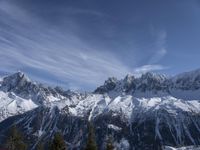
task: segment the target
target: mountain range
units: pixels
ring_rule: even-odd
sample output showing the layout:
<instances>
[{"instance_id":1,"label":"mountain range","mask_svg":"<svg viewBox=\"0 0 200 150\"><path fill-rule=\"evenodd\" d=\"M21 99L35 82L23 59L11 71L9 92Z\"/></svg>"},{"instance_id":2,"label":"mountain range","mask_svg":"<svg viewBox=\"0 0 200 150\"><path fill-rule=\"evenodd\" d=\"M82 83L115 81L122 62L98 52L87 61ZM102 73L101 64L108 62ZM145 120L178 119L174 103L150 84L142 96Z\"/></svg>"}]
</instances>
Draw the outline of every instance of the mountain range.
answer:
<instances>
[{"instance_id":1,"label":"mountain range","mask_svg":"<svg viewBox=\"0 0 200 150\"><path fill-rule=\"evenodd\" d=\"M51 87L32 81L22 72L18 72L8 76L2 77L0 81L0 144L3 144L10 128L15 124L24 135L27 143L29 143L29 149L34 150L37 144L43 142L46 146L56 132L62 133L69 149L80 150L84 149L86 143L88 131L88 122L92 122L94 126L98 149L104 150L107 138L111 136L114 144L117 150L149 150L172 149L191 146L197 149L200 144L200 70L183 73L172 77L149 72L137 77L133 75L128 75L123 79L119 80L114 77L108 78L103 85L98 87L92 92L80 92L68 90L64 90L60 87Z\"/></svg>"}]
</instances>

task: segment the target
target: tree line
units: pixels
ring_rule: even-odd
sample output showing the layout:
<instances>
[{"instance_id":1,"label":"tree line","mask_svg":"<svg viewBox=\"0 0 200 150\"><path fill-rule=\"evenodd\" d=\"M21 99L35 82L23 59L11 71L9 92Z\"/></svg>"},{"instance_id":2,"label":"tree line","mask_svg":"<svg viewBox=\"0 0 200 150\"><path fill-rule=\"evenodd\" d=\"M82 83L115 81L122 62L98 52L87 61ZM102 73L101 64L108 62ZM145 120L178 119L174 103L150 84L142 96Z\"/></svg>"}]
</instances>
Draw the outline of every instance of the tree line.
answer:
<instances>
[{"instance_id":1,"label":"tree line","mask_svg":"<svg viewBox=\"0 0 200 150\"><path fill-rule=\"evenodd\" d=\"M4 146L6 150L28 150L28 144L26 144L22 134L17 128L16 126L13 126L11 129L7 139L6 142L5 146ZM49 150L67 150L67 146L61 133L60 134L59 132L54 134L54 137L50 143L48 147ZM90 123L89 125L89 129L86 146L85 145L85 150L98 150L95 138L95 135L93 126ZM114 146L112 142L112 138L110 137L109 137L106 144L106 150L114 150ZM45 148L43 144L44 143L38 143L35 149L38 150L44 150Z\"/></svg>"}]
</instances>

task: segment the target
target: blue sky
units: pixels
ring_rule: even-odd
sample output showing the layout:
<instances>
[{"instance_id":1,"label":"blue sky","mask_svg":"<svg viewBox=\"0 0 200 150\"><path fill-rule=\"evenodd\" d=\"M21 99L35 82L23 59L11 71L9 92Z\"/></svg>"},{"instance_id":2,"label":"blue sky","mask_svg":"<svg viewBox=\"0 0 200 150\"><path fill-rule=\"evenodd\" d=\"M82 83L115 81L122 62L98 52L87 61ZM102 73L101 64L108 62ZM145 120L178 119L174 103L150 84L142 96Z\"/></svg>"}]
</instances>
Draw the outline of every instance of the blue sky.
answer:
<instances>
[{"instance_id":1,"label":"blue sky","mask_svg":"<svg viewBox=\"0 0 200 150\"><path fill-rule=\"evenodd\" d=\"M12 73L20 70L29 75L31 79L52 85L59 85L68 88L86 90L93 90L97 86L102 84L104 80L111 76L122 78L129 73L138 75L147 71L151 71L173 75L178 73L195 69L200 68L200 21L199 17L200 13L200 0L128 0L124 1L120 0L0 0L0 72L2 75Z\"/></svg>"}]
</instances>

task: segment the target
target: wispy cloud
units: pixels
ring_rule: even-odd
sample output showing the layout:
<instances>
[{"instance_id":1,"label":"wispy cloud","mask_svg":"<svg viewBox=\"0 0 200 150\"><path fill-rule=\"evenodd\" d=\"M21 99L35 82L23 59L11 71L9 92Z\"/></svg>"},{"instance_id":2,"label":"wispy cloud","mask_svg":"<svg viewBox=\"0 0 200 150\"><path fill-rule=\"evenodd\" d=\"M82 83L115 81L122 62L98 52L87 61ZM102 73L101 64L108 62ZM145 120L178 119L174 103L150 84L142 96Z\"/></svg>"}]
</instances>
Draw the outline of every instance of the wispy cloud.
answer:
<instances>
[{"instance_id":1,"label":"wispy cloud","mask_svg":"<svg viewBox=\"0 0 200 150\"><path fill-rule=\"evenodd\" d=\"M149 64L156 63L157 63L161 60L162 60L163 57L167 54L167 50L163 47L161 48L155 52L151 58L150 57Z\"/></svg>"},{"instance_id":2,"label":"wispy cloud","mask_svg":"<svg viewBox=\"0 0 200 150\"><path fill-rule=\"evenodd\" d=\"M106 13L105 15L104 13L92 10L84 9L77 8L73 8L69 7L67 10L67 13L75 15L92 15L96 17L105 17ZM66 14L66 10L64 10L65 12Z\"/></svg>"},{"instance_id":3,"label":"wispy cloud","mask_svg":"<svg viewBox=\"0 0 200 150\"><path fill-rule=\"evenodd\" d=\"M134 69L134 73L137 75L140 75L147 72L154 71L158 71L163 70L169 68L169 67L164 66L160 64L160 62L164 57L167 53L166 44L167 32L164 30L159 30L154 27L152 26L154 25L150 25L150 33L152 37L155 41L154 42L154 49L152 53L152 55L147 62L147 64L140 66Z\"/></svg>"},{"instance_id":4,"label":"wispy cloud","mask_svg":"<svg viewBox=\"0 0 200 150\"><path fill-rule=\"evenodd\" d=\"M153 28L152 27L151 32L152 35L155 39L155 51L149 61L149 64L158 63L167 53L166 45L167 33L165 30L156 30Z\"/></svg>"},{"instance_id":5,"label":"wispy cloud","mask_svg":"<svg viewBox=\"0 0 200 150\"><path fill-rule=\"evenodd\" d=\"M156 71L164 70L170 68L159 64L160 62L167 53L166 44L167 32L164 30L156 30L152 25L150 31L151 35L155 40L155 49L147 64L139 67L135 68L133 72L137 75L140 75L147 72Z\"/></svg>"},{"instance_id":6,"label":"wispy cloud","mask_svg":"<svg viewBox=\"0 0 200 150\"><path fill-rule=\"evenodd\" d=\"M158 29L152 26L150 30L150 34L144 30L145 32L136 31L127 26L130 22L126 22L126 17L121 16L115 21L116 14L107 12L95 7L85 7L63 2L58 4L52 1L47 7L44 2L34 1L26 2L29 4L24 4L23 1L1 0L0 5L0 72L13 72L18 70L22 70L32 76L36 80L54 84L61 84L67 87L72 88L93 89L98 85L103 83L105 79L112 75L122 79L128 73L140 74L150 71L159 71L169 68L162 65L163 60L169 52L167 48L167 31ZM135 32L137 36L130 35L131 32ZM48 9L43 10L44 6Z\"/></svg>"},{"instance_id":7,"label":"wispy cloud","mask_svg":"<svg viewBox=\"0 0 200 150\"><path fill-rule=\"evenodd\" d=\"M1 14L0 17L0 26L2 30L0 30L0 58L1 62L0 65L1 71L12 72L19 69L26 72L27 71L35 70L32 75L43 81L48 81L50 76L54 76L57 80L62 81L72 88L88 88L90 89L103 82L107 77L112 76L123 77L130 69L117 59L114 56L111 52L101 51L101 49L96 49L84 42L74 33L67 28L63 33L54 28L50 28L43 22L39 20L31 19L35 17L28 12L24 12L16 6L5 2L0 7ZM38 76L39 72L45 72L47 76Z\"/></svg>"},{"instance_id":8,"label":"wispy cloud","mask_svg":"<svg viewBox=\"0 0 200 150\"><path fill-rule=\"evenodd\" d=\"M157 71L169 68L167 67L165 67L161 65L153 64L155 65L145 65L134 69L134 74L139 75L146 73L146 72Z\"/></svg>"}]
</instances>

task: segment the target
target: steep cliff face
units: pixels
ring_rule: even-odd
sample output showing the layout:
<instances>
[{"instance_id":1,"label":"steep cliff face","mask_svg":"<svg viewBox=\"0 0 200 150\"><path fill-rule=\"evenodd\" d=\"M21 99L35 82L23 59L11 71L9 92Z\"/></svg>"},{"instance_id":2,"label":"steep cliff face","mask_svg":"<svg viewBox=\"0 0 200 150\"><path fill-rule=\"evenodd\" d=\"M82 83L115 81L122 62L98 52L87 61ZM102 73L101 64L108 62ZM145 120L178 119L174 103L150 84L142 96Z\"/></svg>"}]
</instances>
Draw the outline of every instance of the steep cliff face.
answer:
<instances>
[{"instance_id":1,"label":"steep cliff face","mask_svg":"<svg viewBox=\"0 0 200 150\"><path fill-rule=\"evenodd\" d=\"M4 137L11 126L16 124L25 135L27 140L30 144L30 149L34 149L38 142L43 142L47 145L55 132L60 131L62 132L69 148L74 149L83 149L85 145L88 130L87 125L89 121L94 123L96 138L99 149L105 149L105 143L108 136L112 135L114 144L117 149L160 149L166 145L174 147L181 146L196 145L200 145L200 71L189 72L170 78L152 73L147 73L138 78L128 74L124 79L118 80L115 78L109 78L104 85L100 86L92 93L81 93L70 91L65 91L59 87L53 88L49 87L33 82L21 72L3 78L0 84L0 143L4 143Z\"/></svg>"}]
</instances>

